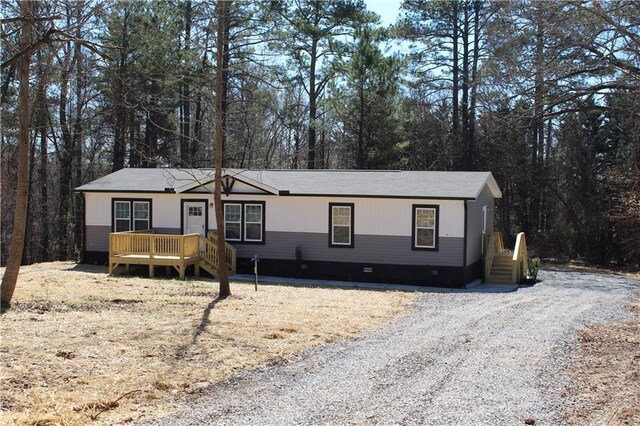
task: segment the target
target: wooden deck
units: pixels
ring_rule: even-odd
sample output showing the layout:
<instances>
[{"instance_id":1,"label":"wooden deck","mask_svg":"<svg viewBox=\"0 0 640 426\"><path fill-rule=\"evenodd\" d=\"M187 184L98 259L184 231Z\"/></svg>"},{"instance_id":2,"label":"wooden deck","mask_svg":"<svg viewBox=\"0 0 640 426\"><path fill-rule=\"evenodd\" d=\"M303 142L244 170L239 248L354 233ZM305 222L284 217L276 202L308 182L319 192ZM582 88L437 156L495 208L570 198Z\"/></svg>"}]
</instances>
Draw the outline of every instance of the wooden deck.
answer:
<instances>
[{"instance_id":1,"label":"wooden deck","mask_svg":"<svg viewBox=\"0 0 640 426\"><path fill-rule=\"evenodd\" d=\"M199 276L201 267L213 275L217 275L218 269L217 245L214 241L215 233L210 233L209 238L205 238L199 234L175 235L155 234L152 230L111 233L109 239L109 274L113 275L118 266L123 265L128 273L130 265L148 265L150 278L155 276L155 266L172 267L176 269L181 279L185 279L187 268L193 264L195 276ZM236 272L236 250L226 243L226 254L228 266L232 272Z\"/></svg>"},{"instance_id":2,"label":"wooden deck","mask_svg":"<svg viewBox=\"0 0 640 426\"><path fill-rule=\"evenodd\" d=\"M513 251L505 249L501 232L496 232L483 235L484 259L484 274L485 282L500 283L518 284L527 277L528 271L528 255L525 234L522 232L517 235L515 246Z\"/></svg>"}]
</instances>

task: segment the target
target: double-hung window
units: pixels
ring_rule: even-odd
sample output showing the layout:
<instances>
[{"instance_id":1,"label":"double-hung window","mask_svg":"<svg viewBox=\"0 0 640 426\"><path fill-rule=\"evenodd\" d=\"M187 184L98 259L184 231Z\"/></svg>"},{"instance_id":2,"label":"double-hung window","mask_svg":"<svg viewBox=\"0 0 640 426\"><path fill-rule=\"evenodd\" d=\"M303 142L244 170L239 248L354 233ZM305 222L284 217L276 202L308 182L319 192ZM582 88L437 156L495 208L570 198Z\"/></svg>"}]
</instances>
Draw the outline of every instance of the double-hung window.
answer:
<instances>
[{"instance_id":1,"label":"double-hung window","mask_svg":"<svg viewBox=\"0 0 640 426\"><path fill-rule=\"evenodd\" d=\"M228 241L233 241L251 243L264 243L264 228L265 206L264 202L224 202L224 219L225 239Z\"/></svg>"},{"instance_id":2,"label":"double-hung window","mask_svg":"<svg viewBox=\"0 0 640 426\"><path fill-rule=\"evenodd\" d=\"M438 206L432 205L413 205L413 212L412 249L437 250L438 236Z\"/></svg>"},{"instance_id":3,"label":"double-hung window","mask_svg":"<svg viewBox=\"0 0 640 426\"><path fill-rule=\"evenodd\" d=\"M224 203L224 215L225 221L224 225L225 233L225 240L230 241L241 241L241 219L242 205L238 204Z\"/></svg>"},{"instance_id":4,"label":"double-hung window","mask_svg":"<svg viewBox=\"0 0 640 426\"><path fill-rule=\"evenodd\" d=\"M256 242L262 242L263 216L262 211L264 207L260 204L247 204L244 205L244 237L245 241Z\"/></svg>"},{"instance_id":5,"label":"double-hung window","mask_svg":"<svg viewBox=\"0 0 640 426\"><path fill-rule=\"evenodd\" d=\"M354 247L354 203L329 203L329 247Z\"/></svg>"},{"instance_id":6,"label":"double-hung window","mask_svg":"<svg viewBox=\"0 0 640 426\"><path fill-rule=\"evenodd\" d=\"M146 230L151 229L151 200L137 200L121 199L119 200L113 200L113 228L114 232L118 232Z\"/></svg>"}]
</instances>

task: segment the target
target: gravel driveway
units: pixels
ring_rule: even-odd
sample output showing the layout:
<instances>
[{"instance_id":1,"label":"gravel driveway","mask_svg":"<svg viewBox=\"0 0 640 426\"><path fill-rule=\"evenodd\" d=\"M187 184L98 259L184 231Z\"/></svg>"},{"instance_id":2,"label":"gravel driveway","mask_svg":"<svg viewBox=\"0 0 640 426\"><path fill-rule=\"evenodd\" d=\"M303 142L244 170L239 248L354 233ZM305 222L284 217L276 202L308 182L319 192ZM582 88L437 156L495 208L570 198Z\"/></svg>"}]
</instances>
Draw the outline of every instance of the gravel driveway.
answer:
<instances>
[{"instance_id":1,"label":"gravel driveway","mask_svg":"<svg viewBox=\"0 0 640 426\"><path fill-rule=\"evenodd\" d=\"M565 357L575 342L575 330L589 323L617 320L624 317L626 304L639 295L640 281L609 275L574 272L541 271L539 284L510 293L484 293L462 292L422 295L415 304L415 308L392 325L369 333L359 340L334 344L307 352L288 364L242 373L230 381L214 386L207 395L206 401L158 422L165 425L218 424L240 425L325 424L523 424L525 418L531 417L539 424L557 424L562 422L564 384L561 371Z\"/></svg>"}]
</instances>

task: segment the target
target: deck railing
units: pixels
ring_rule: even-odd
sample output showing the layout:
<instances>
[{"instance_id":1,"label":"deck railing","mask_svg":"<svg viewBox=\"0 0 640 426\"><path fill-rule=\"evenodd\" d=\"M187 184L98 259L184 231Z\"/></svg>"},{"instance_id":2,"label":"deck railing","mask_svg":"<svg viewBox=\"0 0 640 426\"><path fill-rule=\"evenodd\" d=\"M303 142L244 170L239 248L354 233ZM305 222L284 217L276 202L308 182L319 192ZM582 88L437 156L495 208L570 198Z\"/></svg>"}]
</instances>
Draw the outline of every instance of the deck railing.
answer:
<instances>
[{"instance_id":1,"label":"deck railing","mask_svg":"<svg viewBox=\"0 0 640 426\"><path fill-rule=\"evenodd\" d=\"M483 234L484 267L484 271L485 281L490 276L494 258L496 253L501 253L504 247L501 233L497 232L495 232L488 234Z\"/></svg>"},{"instance_id":2,"label":"deck railing","mask_svg":"<svg viewBox=\"0 0 640 426\"><path fill-rule=\"evenodd\" d=\"M178 265L189 264L194 264L194 258L196 262L204 261L217 270L218 263L217 235L211 231L206 238L199 234L175 235L155 234L153 230L144 231L130 231L113 233L109 234L109 250L110 264L116 265L120 262L126 264L122 259L126 257L138 259L134 262L130 260L129 263L138 264L142 263L152 265L164 264L174 258ZM227 265L232 272L236 273L237 263L237 253L235 248L226 243L225 250Z\"/></svg>"},{"instance_id":3,"label":"deck railing","mask_svg":"<svg viewBox=\"0 0 640 426\"><path fill-rule=\"evenodd\" d=\"M237 250L230 244L225 242L225 252L228 268L234 273L236 272L237 264ZM208 234L208 239L216 248L216 257L217 255L217 232L209 231ZM218 264L216 259L216 269Z\"/></svg>"},{"instance_id":4,"label":"deck railing","mask_svg":"<svg viewBox=\"0 0 640 426\"><path fill-rule=\"evenodd\" d=\"M133 255L148 256L152 259L160 256L165 257L175 257L183 259L199 255L199 234L179 235L172 235L156 234L151 230L146 231L134 231L111 233L109 237L110 257L115 256L129 256Z\"/></svg>"},{"instance_id":5,"label":"deck railing","mask_svg":"<svg viewBox=\"0 0 640 426\"><path fill-rule=\"evenodd\" d=\"M528 255L525 234L526 233L522 232L517 235L512 261L513 262L512 269L512 281L515 283L520 283L521 280L527 277L528 271Z\"/></svg>"}]
</instances>

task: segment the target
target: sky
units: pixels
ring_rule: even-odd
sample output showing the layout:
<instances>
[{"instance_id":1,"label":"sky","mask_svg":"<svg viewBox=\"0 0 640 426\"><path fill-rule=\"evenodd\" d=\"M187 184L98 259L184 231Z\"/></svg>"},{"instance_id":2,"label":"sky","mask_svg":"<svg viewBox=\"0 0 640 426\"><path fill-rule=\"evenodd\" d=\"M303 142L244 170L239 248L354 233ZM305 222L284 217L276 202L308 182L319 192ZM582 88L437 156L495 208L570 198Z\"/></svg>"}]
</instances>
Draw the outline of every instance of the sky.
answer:
<instances>
[{"instance_id":1,"label":"sky","mask_svg":"<svg viewBox=\"0 0 640 426\"><path fill-rule=\"evenodd\" d=\"M381 23L386 26L395 22L398 15L399 9L401 4L401 0L365 0L365 5L366 3L368 9L376 13L381 16Z\"/></svg>"}]
</instances>

